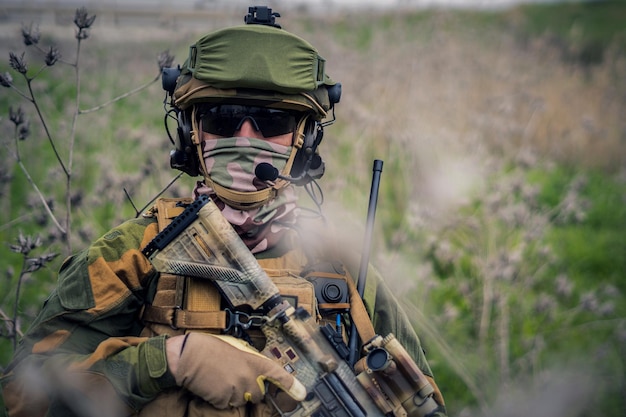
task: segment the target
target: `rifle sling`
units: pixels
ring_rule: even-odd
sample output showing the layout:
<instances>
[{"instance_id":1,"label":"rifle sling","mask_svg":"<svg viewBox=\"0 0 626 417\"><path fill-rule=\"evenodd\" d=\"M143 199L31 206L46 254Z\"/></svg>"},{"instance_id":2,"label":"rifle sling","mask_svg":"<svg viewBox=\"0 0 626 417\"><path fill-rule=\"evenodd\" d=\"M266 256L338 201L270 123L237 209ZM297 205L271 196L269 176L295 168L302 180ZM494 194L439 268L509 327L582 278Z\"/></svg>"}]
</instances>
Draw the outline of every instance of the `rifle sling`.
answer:
<instances>
[{"instance_id":1,"label":"rifle sling","mask_svg":"<svg viewBox=\"0 0 626 417\"><path fill-rule=\"evenodd\" d=\"M361 342L365 343L374 338L376 335L374 328L366 309L364 303L359 294L354 281L348 271L346 269L348 287L350 295L350 315L357 329Z\"/></svg>"}]
</instances>

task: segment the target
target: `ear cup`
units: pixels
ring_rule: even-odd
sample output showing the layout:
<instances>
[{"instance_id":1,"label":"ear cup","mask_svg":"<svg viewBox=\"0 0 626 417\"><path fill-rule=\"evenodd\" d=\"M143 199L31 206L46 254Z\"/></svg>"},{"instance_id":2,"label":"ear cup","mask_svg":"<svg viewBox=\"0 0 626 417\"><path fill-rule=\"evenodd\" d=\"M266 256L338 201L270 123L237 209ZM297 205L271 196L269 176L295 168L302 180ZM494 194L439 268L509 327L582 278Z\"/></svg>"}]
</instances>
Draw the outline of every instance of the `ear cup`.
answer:
<instances>
[{"instance_id":1,"label":"ear cup","mask_svg":"<svg viewBox=\"0 0 626 417\"><path fill-rule=\"evenodd\" d=\"M319 122L310 119L306 121L304 132L304 142L302 148L296 153L290 174L291 178L299 178L293 182L297 185L305 185L313 180L321 178L325 169L325 165L323 160L317 151L317 149L323 138L323 128Z\"/></svg>"},{"instance_id":2,"label":"ear cup","mask_svg":"<svg viewBox=\"0 0 626 417\"><path fill-rule=\"evenodd\" d=\"M175 141L175 149L170 152L170 164L171 168L180 170L191 176L196 176L200 175L199 168L199 162L196 148L191 139L192 134L191 111L179 111L177 115L178 122L177 133Z\"/></svg>"}]
</instances>

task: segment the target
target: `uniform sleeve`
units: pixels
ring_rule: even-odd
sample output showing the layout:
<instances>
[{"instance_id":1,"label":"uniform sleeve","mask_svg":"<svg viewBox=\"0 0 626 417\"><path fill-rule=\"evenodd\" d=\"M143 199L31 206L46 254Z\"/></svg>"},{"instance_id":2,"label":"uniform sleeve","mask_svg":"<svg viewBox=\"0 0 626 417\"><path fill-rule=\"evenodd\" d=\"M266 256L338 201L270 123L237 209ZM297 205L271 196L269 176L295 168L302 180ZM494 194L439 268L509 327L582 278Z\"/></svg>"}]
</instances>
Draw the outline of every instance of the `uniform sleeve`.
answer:
<instances>
[{"instance_id":1,"label":"uniform sleeve","mask_svg":"<svg viewBox=\"0 0 626 417\"><path fill-rule=\"evenodd\" d=\"M114 415L127 415L141 408L161 391L176 384L167 368L164 337L148 338L138 337L142 329L139 314L157 274L140 250L156 235L156 224L147 218L128 222L112 230L94 243L91 247L66 260L60 269L57 286L45 302L42 310L21 341L12 361L2 377L3 396L10 417L63 416L94 415L90 407L97 406L100 412L105 408Z\"/></svg>"},{"instance_id":2,"label":"uniform sleeve","mask_svg":"<svg viewBox=\"0 0 626 417\"><path fill-rule=\"evenodd\" d=\"M398 301L392 293L389 288L378 274L373 274L369 277L376 283L375 294L372 298L375 300L371 308L372 310L373 323L376 333L384 336L392 332L407 351L413 358L424 374L432 377L433 373L427 361L419 338L409 320L404 310L400 308Z\"/></svg>"}]
</instances>

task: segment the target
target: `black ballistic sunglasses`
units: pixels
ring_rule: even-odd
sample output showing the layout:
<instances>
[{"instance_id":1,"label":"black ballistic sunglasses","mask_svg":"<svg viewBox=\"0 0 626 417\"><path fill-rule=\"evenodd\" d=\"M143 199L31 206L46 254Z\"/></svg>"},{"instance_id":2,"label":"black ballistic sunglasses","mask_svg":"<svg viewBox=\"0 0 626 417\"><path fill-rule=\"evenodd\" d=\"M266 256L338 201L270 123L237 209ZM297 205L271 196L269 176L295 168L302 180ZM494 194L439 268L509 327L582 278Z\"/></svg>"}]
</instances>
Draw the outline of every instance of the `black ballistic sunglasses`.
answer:
<instances>
[{"instance_id":1,"label":"black ballistic sunglasses","mask_svg":"<svg viewBox=\"0 0 626 417\"><path fill-rule=\"evenodd\" d=\"M235 105L220 105L211 107L200 107L198 111L198 118L201 128L204 132L225 137L233 137L235 132L240 130L245 120L249 120L255 129L261 133L266 138L285 134L293 132L298 122L298 118L297 114L283 110L255 106Z\"/></svg>"}]
</instances>

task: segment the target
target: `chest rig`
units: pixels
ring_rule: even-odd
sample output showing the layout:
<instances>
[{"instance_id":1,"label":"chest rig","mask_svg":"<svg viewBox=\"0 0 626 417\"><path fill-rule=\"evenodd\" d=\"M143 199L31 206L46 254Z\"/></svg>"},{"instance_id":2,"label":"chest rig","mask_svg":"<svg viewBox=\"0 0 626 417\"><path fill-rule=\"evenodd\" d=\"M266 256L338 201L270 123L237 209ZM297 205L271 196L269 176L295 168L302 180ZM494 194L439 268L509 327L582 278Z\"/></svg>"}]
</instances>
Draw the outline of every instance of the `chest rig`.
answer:
<instances>
[{"instance_id":1,"label":"chest rig","mask_svg":"<svg viewBox=\"0 0 626 417\"><path fill-rule=\"evenodd\" d=\"M146 336L183 334L192 330L217 334L229 333L246 339L260 350L265 342L262 333L257 329L264 321L263 316L254 311L235 311L226 305L216 286L209 280L161 273L152 302L144 306L141 317L145 325L142 335ZM297 307L301 307L317 319L320 324L335 323L337 315L350 311L350 290L356 291L353 280L345 268L337 262L320 262L312 263L299 245L294 244L292 249L277 257L257 259L260 265L278 288L282 297ZM171 199L161 198L147 215L156 217L159 230L162 230L191 203L193 199Z\"/></svg>"}]
</instances>

